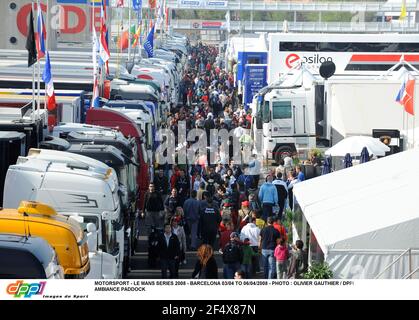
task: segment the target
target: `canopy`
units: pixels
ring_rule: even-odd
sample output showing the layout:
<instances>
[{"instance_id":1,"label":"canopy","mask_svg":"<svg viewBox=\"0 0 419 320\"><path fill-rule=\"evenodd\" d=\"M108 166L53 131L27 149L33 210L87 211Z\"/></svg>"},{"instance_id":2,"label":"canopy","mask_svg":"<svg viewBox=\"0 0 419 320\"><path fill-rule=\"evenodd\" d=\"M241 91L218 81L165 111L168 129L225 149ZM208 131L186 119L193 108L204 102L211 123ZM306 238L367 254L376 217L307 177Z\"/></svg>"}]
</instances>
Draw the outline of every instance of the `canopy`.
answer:
<instances>
[{"instance_id":1,"label":"canopy","mask_svg":"<svg viewBox=\"0 0 419 320\"><path fill-rule=\"evenodd\" d=\"M295 185L293 191L297 201L301 208L307 221L336 277L347 278L353 277L354 268L362 268L362 278L373 278L395 259L403 251L409 248L419 248L419 198L417 192L419 186L419 148L390 156L308 180ZM403 260L398 266L391 269L385 276L389 278L399 277L408 273L408 265L407 260ZM419 267L419 256L416 255L413 267Z\"/></svg>"},{"instance_id":2,"label":"canopy","mask_svg":"<svg viewBox=\"0 0 419 320\"><path fill-rule=\"evenodd\" d=\"M334 146L329 149L324 153L327 155L336 156L340 156L344 157L348 153L353 156L359 156L361 153L363 148L366 147L369 153L378 156L384 156L390 149L389 147L382 143L379 139L365 136L353 136L344 139L339 142Z\"/></svg>"}]
</instances>

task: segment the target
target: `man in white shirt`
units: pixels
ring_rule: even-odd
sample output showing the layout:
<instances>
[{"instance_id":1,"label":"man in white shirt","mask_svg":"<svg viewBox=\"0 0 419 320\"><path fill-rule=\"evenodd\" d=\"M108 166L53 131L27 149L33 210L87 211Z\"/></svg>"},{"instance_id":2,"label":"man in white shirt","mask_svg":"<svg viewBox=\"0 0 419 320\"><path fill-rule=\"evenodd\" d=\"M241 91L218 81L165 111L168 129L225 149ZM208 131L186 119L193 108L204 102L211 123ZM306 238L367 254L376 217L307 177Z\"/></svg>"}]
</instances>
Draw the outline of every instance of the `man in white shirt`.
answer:
<instances>
[{"instance_id":1,"label":"man in white shirt","mask_svg":"<svg viewBox=\"0 0 419 320\"><path fill-rule=\"evenodd\" d=\"M258 254L258 250L260 235L260 231L261 231L256 225L256 218L252 217L251 219L250 217L250 222L245 225L241 230L240 235L240 240L243 241L247 238L250 240L250 245L254 252ZM253 275L260 270L259 261L259 255L253 257L252 262L252 267Z\"/></svg>"}]
</instances>

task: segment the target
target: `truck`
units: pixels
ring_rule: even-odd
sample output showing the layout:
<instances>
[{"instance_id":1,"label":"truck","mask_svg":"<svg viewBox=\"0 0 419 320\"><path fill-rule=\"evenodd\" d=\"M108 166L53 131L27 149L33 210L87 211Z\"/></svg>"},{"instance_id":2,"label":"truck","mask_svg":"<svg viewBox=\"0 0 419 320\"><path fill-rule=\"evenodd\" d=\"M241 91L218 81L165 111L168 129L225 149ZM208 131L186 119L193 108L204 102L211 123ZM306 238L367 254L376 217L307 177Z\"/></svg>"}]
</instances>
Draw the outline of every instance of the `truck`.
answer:
<instances>
[{"instance_id":1,"label":"truck","mask_svg":"<svg viewBox=\"0 0 419 320\"><path fill-rule=\"evenodd\" d=\"M4 207L15 208L23 199L43 202L53 207L61 214L71 216L82 216L86 221L94 223L97 227L100 236L98 237L99 245L103 245L103 251L111 255L114 262L116 262L118 273L116 277L122 277L124 253L124 238L123 218L121 210L118 182L115 171L98 161L78 155L59 151L31 149L27 157L20 157L15 165L10 166L6 175L4 195Z\"/></svg>"},{"instance_id":2,"label":"truck","mask_svg":"<svg viewBox=\"0 0 419 320\"><path fill-rule=\"evenodd\" d=\"M257 152L267 159L273 159L278 164L283 157L299 152L301 156L311 149L322 143L328 143L327 130L323 130L325 114L323 102L323 96L322 86L316 85L308 89L302 86L280 87L267 87L258 92L258 94L254 96L252 105L252 136Z\"/></svg>"},{"instance_id":3,"label":"truck","mask_svg":"<svg viewBox=\"0 0 419 320\"><path fill-rule=\"evenodd\" d=\"M137 199L137 206L141 211L144 206L144 201L145 193L147 192L150 179L150 163L145 145L145 138L135 121L122 113L111 109L101 108L96 109L89 109L87 112L86 123L92 125L97 125L112 128L117 128L126 138L134 139L137 146L137 156L138 170L137 181L139 192L139 196Z\"/></svg>"},{"instance_id":4,"label":"truck","mask_svg":"<svg viewBox=\"0 0 419 320\"><path fill-rule=\"evenodd\" d=\"M64 268L59 264L55 250L47 241L40 237L11 234L0 234L0 259L2 262L0 265L0 279L64 279Z\"/></svg>"},{"instance_id":5,"label":"truck","mask_svg":"<svg viewBox=\"0 0 419 320\"><path fill-rule=\"evenodd\" d=\"M3 205L3 197L4 183L7 171L9 166L16 163L19 156L26 155L25 134L21 132L11 131L0 131L0 195L0 207L4 206Z\"/></svg>"},{"instance_id":6,"label":"truck","mask_svg":"<svg viewBox=\"0 0 419 320\"><path fill-rule=\"evenodd\" d=\"M38 110L34 109L31 102L24 103L14 102L9 103L0 103L0 131L13 131L25 133L25 142L26 152L32 147L38 147L39 144L48 133L48 113L45 109Z\"/></svg>"},{"instance_id":7,"label":"truck","mask_svg":"<svg viewBox=\"0 0 419 320\"><path fill-rule=\"evenodd\" d=\"M55 90L56 104L56 109L48 112L49 126L54 126L60 122L74 122L78 123L83 122L85 117L84 115L86 100L86 92L82 90ZM20 103L25 104L32 101L32 89L0 89L0 103ZM45 109L45 90L41 90L40 95L40 105L41 109Z\"/></svg>"},{"instance_id":8,"label":"truck","mask_svg":"<svg viewBox=\"0 0 419 320\"><path fill-rule=\"evenodd\" d=\"M60 263L64 270L64 274L65 278L76 279L82 279L86 277L90 270L87 239L86 235L76 221L58 214L52 207L38 202L26 201L22 201L18 204L17 209L0 209L0 233L13 234L24 236L33 236L43 238L55 249Z\"/></svg>"},{"instance_id":9,"label":"truck","mask_svg":"<svg viewBox=\"0 0 419 320\"><path fill-rule=\"evenodd\" d=\"M372 136L377 130L386 131L403 131L407 126L408 117L403 108L395 99L401 87L400 74L396 73L383 78L359 75L355 76L336 75L326 80L321 80L317 77L313 78L309 85L295 85L288 88L282 84L268 86L263 89L254 97L252 105L253 123L252 133L255 141L256 148L265 156L278 162L280 158L293 153L299 153L302 157L310 148L327 148L334 145L346 137L358 135ZM418 123L413 116L409 121L409 127L417 127Z\"/></svg>"}]
</instances>

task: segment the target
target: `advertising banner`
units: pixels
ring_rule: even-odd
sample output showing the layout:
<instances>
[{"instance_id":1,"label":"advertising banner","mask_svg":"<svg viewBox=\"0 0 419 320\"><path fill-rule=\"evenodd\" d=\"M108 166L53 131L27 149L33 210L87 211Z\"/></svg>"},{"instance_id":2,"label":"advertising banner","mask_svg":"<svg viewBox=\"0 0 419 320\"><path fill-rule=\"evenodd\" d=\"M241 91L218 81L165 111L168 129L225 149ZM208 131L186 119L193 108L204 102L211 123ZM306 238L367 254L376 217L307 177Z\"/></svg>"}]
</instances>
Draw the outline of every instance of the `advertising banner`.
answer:
<instances>
[{"instance_id":1,"label":"advertising banner","mask_svg":"<svg viewBox=\"0 0 419 320\"><path fill-rule=\"evenodd\" d=\"M248 109L249 105L252 101L254 95L261 89L267 85L267 65L255 64L249 64L251 65L246 65L245 69L244 80L244 99L245 109Z\"/></svg>"}]
</instances>

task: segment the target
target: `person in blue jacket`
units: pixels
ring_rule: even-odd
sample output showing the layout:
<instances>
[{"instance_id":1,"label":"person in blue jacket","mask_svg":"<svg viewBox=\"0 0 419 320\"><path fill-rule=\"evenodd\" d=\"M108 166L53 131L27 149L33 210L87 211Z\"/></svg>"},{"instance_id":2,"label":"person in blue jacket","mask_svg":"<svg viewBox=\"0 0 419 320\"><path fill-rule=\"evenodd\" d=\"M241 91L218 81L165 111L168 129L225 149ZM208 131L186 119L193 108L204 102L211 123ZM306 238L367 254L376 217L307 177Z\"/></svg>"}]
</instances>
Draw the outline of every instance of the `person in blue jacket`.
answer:
<instances>
[{"instance_id":1,"label":"person in blue jacket","mask_svg":"<svg viewBox=\"0 0 419 320\"><path fill-rule=\"evenodd\" d=\"M276 187L272 183L273 180L272 175L269 174L266 178L266 182L262 185L259 191L259 198L260 202L262 205L262 217L266 222L267 218L273 216L273 207L278 205L278 195Z\"/></svg>"}]
</instances>

